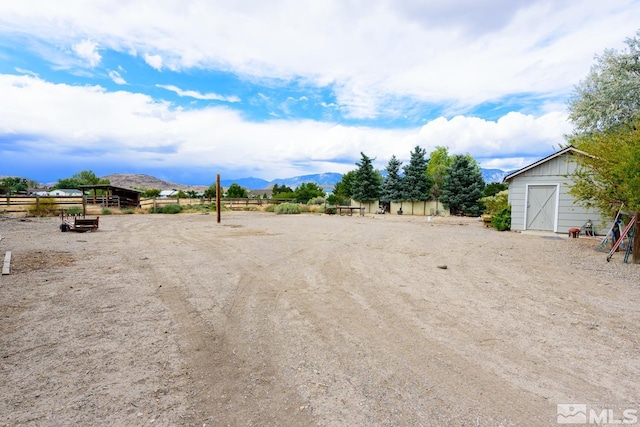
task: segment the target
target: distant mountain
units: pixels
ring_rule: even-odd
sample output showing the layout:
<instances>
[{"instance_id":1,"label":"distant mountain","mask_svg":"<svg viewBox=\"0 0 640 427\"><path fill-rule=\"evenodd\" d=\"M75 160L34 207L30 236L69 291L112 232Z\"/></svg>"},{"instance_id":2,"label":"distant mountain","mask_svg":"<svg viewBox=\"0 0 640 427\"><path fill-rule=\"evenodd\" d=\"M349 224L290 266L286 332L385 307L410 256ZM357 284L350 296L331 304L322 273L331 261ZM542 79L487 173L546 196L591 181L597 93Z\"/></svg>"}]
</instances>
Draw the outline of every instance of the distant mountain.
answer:
<instances>
[{"instance_id":1,"label":"distant mountain","mask_svg":"<svg viewBox=\"0 0 640 427\"><path fill-rule=\"evenodd\" d=\"M270 187L270 182L266 180L258 178L248 177L250 178L243 178L231 180L221 180L220 183L221 187L228 188L231 184L235 183L244 188L251 190L256 190L265 189Z\"/></svg>"},{"instance_id":2,"label":"distant mountain","mask_svg":"<svg viewBox=\"0 0 640 427\"><path fill-rule=\"evenodd\" d=\"M263 179L251 177L225 180L221 180L221 187L228 188L231 184L235 183L249 190L260 190L269 188L276 184L279 185L285 185L294 189L302 184L311 182L325 188L333 188L342 178L342 174L329 172L330 173L315 174L276 179L269 181ZM124 187L134 187L138 188L167 190L169 189L203 191L208 187L207 185L197 186L180 184L162 180L146 174L112 174L101 177L108 179L112 185ZM494 182L501 182L503 178L511 172L498 169L481 169L483 178L487 183ZM381 174L385 176L386 172L382 169Z\"/></svg>"},{"instance_id":3,"label":"distant mountain","mask_svg":"<svg viewBox=\"0 0 640 427\"><path fill-rule=\"evenodd\" d=\"M112 174L101 177L101 178L109 180L110 184L119 187L138 188L149 189L172 190L174 189L188 191L188 190L203 191L209 187L207 186L197 186L180 184L167 181L145 174Z\"/></svg>"},{"instance_id":4,"label":"distant mountain","mask_svg":"<svg viewBox=\"0 0 640 427\"><path fill-rule=\"evenodd\" d=\"M341 180L342 175L338 173L324 173L322 174L315 174L299 176L287 178L276 179L271 181L267 181L263 179L250 177L230 180L221 180L221 186L226 188L235 183L250 190L259 190L269 188L276 184L280 186L285 185L292 188L296 188L303 183L313 182L322 187L332 187Z\"/></svg>"},{"instance_id":5,"label":"distant mountain","mask_svg":"<svg viewBox=\"0 0 640 427\"><path fill-rule=\"evenodd\" d=\"M503 178L511 173L513 171L505 171L498 169L487 169L481 168L482 175L485 183L498 182L502 182Z\"/></svg>"},{"instance_id":6,"label":"distant mountain","mask_svg":"<svg viewBox=\"0 0 640 427\"><path fill-rule=\"evenodd\" d=\"M270 186L275 184L288 186L292 188L298 187L300 184L312 182L322 187L332 187L343 178L341 173L327 173L306 175L282 179L276 179L270 182Z\"/></svg>"}]
</instances>

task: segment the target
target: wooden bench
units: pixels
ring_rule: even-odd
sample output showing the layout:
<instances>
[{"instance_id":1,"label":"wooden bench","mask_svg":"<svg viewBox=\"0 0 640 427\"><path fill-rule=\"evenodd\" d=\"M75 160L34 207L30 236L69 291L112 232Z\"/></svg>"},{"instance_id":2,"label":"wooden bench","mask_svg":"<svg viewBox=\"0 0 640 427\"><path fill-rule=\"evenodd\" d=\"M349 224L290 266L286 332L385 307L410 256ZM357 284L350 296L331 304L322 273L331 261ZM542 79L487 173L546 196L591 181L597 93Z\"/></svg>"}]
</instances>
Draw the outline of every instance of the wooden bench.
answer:
<instances>
[{"instance_id":1,"label":"wooden bench","mask_svg":"<svg viewBox=\"0 0 640 427\"><path fill-rule=\"evenodd\" d=\"M348 212L348 215L352 215L353 211L355 210L359 210L360 212L360 216L364 216L365 211L365 207L351 206L337 206L338 211L341 216L342 214L343 209L344 210Z\"/></svg>"}]
</instances>

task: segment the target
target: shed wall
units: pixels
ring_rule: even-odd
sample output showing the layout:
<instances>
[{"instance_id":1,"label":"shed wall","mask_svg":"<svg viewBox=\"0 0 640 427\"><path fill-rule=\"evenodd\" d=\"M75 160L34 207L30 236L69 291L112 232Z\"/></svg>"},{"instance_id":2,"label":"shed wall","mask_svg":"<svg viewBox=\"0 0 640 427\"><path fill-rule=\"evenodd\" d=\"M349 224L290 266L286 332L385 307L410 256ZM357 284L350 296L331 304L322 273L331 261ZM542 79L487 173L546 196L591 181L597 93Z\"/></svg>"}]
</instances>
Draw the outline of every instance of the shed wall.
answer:
<instances>
[{"instance_id":1,"label":"shed wall","mask_svg":"<svg viewBox=\"0 0 640 427\"><path fill-rule=\"evenodd\" d=\"M570 155L563 155L552 159L520 174L510 180L509 187L509 202L512 207L512 217L511 230L521 231L526 229L525 218L526 214L527 186L538 185L558 185L559 190L558 203L558 213L554 230L559 233L568 233L568 229L574 227L579 228L590 219L593 224L597 234L605 235L611 225L611 221L604 218L598 213L573 202L574 198L569 193L570 185L573 181L570 175L574 172L577 166Z\"/></svg>"}]
</instances>

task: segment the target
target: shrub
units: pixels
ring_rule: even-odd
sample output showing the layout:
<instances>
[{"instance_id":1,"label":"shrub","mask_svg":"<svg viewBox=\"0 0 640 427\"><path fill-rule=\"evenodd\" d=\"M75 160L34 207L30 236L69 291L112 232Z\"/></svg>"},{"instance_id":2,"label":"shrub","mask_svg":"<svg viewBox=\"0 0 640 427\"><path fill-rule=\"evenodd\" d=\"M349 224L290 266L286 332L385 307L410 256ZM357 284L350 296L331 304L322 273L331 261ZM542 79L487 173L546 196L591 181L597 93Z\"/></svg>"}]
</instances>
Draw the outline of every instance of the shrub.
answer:
<instances>
[{"instance_id":1,"label":"shrub","mask_svg":"<svg viewBox=\"0 0 640 427\"><path fill-rule=\"evenodd\" d=\"M178 204L168 204L161 209L161 213L168 214L177 214L183 211L183 206Z\"/></svg>"},{"instance_id":2,"label":"shrub","mask_svg":"<svg viewBox=\"0 0 640 427\"><path fill-rule=\"evenodd\" d=\"M509 206L508 201L508 189L500 192L493 196L484 197L480 200L486 207L486 213L493 215L497 214L502 211Z\"/></svg>"},{"instance_id":3,"label":"shrub","mask_svg":"<svg viewBox=\"0 0 640 427\"><path fill-rule=\"evenodd\" d=\"M126 208L122 210L122 213L125 214L134 214L135 212L136 211L132 208Z\"/></svg>"},{"instance_id":4,"label":"shrub","mask_svg":"<svg viewBox=\"0 0 640 427\"><path fill-rule=\"evenodd\" d=\"M259 209L255 206L245 206L244 208L243 206L243 211L256 211Z\"/></svg>"},{"instance_id":5,"label":"shrub","mask_svg":"<svg viewBox=\"0 0 640 427\"><path fill-rule=\"evenodd\" d=\"M496 230L501 231L510 230L511 222L511 208L508 204L507 207L502 209L497 213L492 215L491 221L493 226Z\"/></svg>"},{"instance_id":6,"label":"shrub","mask_svg":"<svg viewBox=\"0 0 640 427\"><path fill-rule=\"evenodd\" d=\"M35 216L43 216L56 215L57 205L53 198L38 198L38 201L33 205L29 207L28 211L30 215Z\"/></svg>"},{"instance_id":7,"label":"shrub","mask_svg":"<svg viewBox=\"0 0 640 427\"><path fill-rule=\"evenodd\" d=\"M325 199L322 197L314 197L307 202L307 205L322 205L325 203Z\"/></svg>"},{"instance_id":8,"label":"shrub","mask_svg":"<svg viewBox=\"0 0 640 427\"><path fill-rule=\"evenodd\" d=\"M79 215L83 214L83 208L79 206L72 206L67 209L67 215L76 216L74 215Z\"/></svg>"},{"instance_id":9,"label":"shrub","mask_svg":"<svg viewBox=\"0 0 640 427\"><path fill-rule=\"evenodd\" d=\"M269 205L265 208L266 213L267 212L274 212L276 208L277 205L271 204Z\"/></svg>"},{"instance_id":10,"label":"shrub","mask_svg":"<svg viewBox=\"0 0 640 427\"><path fill-rule=\"evenodd\" d=\"M107 208L103 208L101 212L102 215L111 215L113 213L111 209Z\"/></svg>"},{"instance_id":11,"label":"shrub","mask_svg":"<svg viewBox=\"0 0 640 427\"><path fill-rule=\"evenodd\" d=\"M283 203L278 205L277 205L274 211L277 214L299 214L300 212L300 207L298 204L290 203Z\"/></svg>"},{"instance_id":12,"label":"shrub","mask_svg":"<svg viewBox=\"0 0 640 427\"><path fill-rule=\"evenodd\" d=\"M299 213L307 213L311 211L311 209L309 205L305 204L299 204L298 207Z\"/></svg>"}]
</instances>

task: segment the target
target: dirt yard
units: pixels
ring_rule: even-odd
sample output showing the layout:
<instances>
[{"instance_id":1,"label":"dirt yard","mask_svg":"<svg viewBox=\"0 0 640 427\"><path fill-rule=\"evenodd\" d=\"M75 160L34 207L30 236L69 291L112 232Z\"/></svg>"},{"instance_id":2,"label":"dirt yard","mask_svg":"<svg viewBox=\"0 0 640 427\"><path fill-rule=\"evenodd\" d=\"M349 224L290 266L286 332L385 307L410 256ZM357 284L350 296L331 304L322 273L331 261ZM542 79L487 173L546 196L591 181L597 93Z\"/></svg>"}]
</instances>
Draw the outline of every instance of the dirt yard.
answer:
<instances>
[{"instance_id":1,"label":"dirt yard","mask_svg":"<svg viewBox=\"0 0 640 427\"><path fill-rule=\"evenodd\" d=\"M593 251L597 240L548 238L486 229L475 219L384 216L277 215L260 212L224 213L219 225L214 215L124 215L100 217L100 229L93 233L59 232L59 219L0 219L0 257L12 250L11 274L0 279L0 425L329 426L542 426L557 425L557 404L582 403L591 408L612 408L618 419L623 409L640 410L640 266L622 264L622 253L607 264L604 254Z\"/></svg>"}]
</instances>

